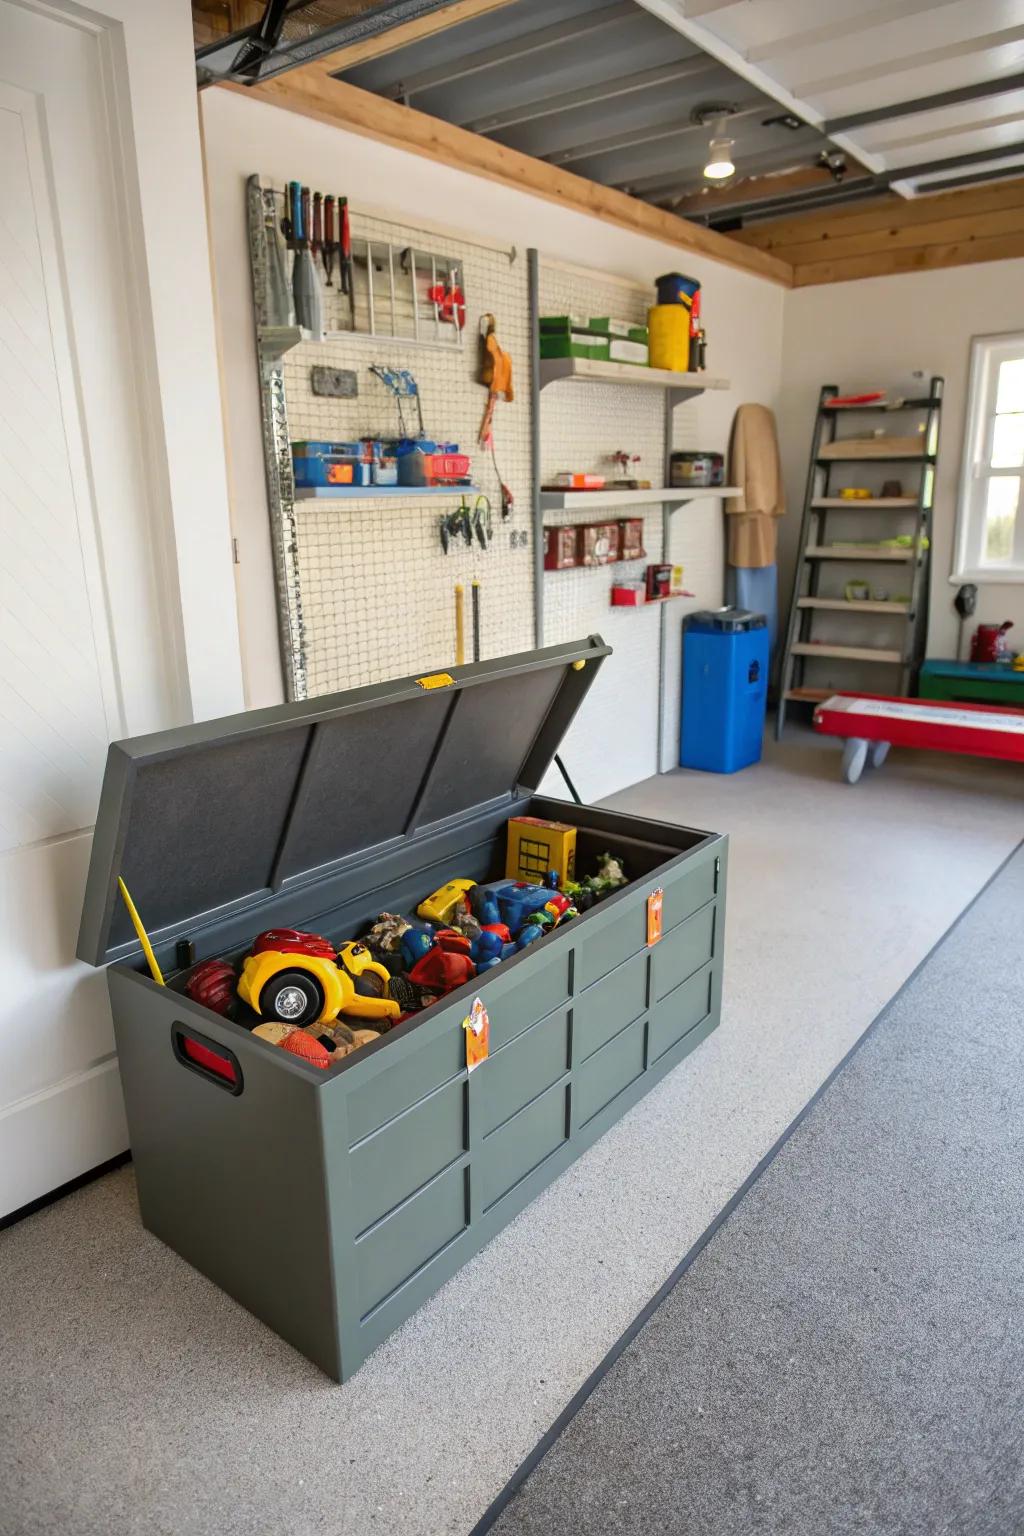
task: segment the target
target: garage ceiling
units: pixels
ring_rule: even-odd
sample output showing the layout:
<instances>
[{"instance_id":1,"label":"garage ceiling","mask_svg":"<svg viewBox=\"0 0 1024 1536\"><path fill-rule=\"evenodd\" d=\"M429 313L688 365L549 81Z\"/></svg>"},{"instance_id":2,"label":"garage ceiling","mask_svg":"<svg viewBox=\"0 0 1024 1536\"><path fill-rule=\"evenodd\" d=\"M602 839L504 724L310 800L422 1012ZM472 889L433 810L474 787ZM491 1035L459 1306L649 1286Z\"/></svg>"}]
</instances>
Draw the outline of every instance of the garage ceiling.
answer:
<instances>
[{"instance_id":1,"label":"garage ceiling","mask_svg":"<svg viewBox=\"0 0 1024 1536\"><path fill-rule=\"evenodd\" d=\"M823 131L879 178L906 197L1019 174L1024 170L1024 0L890 0L885 4L854 5L840 0L639 0L645 9Z\"/></svg>"},{"instance_id":2,"label":"garage ceiling","mask_svg":"<svg viewBox=\"0 0 1024 1536\"><path fill-rule=\"evenodd\" d=\"M216 36L197 50L202 80L265 81L311 59L336 80L400 104L597 184L726 232L760 221L877 198L891 189L905 198L1023 174L1024 165L1024 0L893 0L856 6L844 0L370 0L194 0L198 36L226 10ZM711 186L702 175L716 112L723 118L737 172L725 183Z\"/></svg>"},{"instance_id":3,"label":"garage ceiling","mask_svg":"<svg viewBox=\"0 0 1024 1536\"><path fill-rule=\"evenodd\" d=\"M735 141L733 158L744 179L798 168L811 170L815 185L831 185L830 172L815 169L828 140L818 129L781 110L773 96L741 76L634 0L519 0L500 9L338 73L344 82L402 103L564 169L670 209L701 193L716 107L725 115L725 133Z\"/></svg>"}]
</instances>

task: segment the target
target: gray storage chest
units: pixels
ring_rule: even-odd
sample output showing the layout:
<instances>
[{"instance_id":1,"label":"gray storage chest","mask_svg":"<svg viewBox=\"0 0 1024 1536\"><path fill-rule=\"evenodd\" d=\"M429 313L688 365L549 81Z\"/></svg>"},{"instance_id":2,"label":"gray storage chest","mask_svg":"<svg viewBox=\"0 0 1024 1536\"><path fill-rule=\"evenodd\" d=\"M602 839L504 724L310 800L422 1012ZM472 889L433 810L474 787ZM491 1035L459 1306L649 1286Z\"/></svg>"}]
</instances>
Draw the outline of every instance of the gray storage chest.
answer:
<instances>
[{"instance_id":1,"label":"gray storage chest","mask_svg":"<svg viewBox=\"0 0 1024 1536\"><path fill-rule=\"evenodd\" d=\"M79 956L107 971L142 1218L147 1227L339 1381L352 1374L364 1357L719 1023L727 843L721 836L542 797L535 790L609 647L589 640L456 669L440 678L402 680L115 744L110 749L85 900ZM581 863L608 850L624 859L629 885L324 1073L192 1001L182 990L186 972L174 969L184 940L199 958L242 955L256 932L281 924L323 932L336 941L357 935L383 910L406 911L449 878L486 879L503 875L506 821L524 813L575 823ZM122 874L150 931L168 986L151 980L116 889ZM467 1075L463 1022L476 995L489 1009L490 1057ZM188 1059L181 1046L188 1037L215 1053L231 1080ZM648 946L647 897L663 890L663 937Z\"/></svg>"}]
</instances>

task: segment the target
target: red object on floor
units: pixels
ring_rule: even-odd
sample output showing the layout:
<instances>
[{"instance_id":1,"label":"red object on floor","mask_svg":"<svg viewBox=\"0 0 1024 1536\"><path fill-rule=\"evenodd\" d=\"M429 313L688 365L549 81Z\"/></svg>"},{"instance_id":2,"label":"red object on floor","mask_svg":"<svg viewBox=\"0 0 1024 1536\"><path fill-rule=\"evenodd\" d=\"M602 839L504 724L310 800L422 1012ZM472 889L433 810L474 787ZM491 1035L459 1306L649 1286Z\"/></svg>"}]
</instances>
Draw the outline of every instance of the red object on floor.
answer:
<instances>
[{"instance_id":1,"label":"red object on floor","mask_svg":"<svg viewBox=\"0 0 1024 1536\"><path fill-rule=\"evenodd\" d=\"M1024 762L1024 712L1009 710L1002 706L865 694L835 694L815 707L814 726L822 734L887 742L891 745Z\"/></svg>"}]
</instances>

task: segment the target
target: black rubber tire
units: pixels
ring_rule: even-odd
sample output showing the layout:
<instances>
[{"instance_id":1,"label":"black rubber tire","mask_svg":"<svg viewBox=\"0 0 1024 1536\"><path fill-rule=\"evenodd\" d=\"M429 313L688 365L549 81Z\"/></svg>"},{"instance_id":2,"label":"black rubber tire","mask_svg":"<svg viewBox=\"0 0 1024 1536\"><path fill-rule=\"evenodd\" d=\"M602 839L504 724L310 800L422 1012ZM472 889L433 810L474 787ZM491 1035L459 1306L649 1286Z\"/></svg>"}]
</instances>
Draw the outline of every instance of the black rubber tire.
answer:
<instances>
[{"instance_id":1,"label":"black rubber tire","mask_svg":"<svg viewBox=\"0 0 1024 1536\"><path fill-rule=\"evenodd\" d=\"M264 985L259 1000L261 1017L266 1020L272 1020L294 1025L301 1028L319 1020L325 1001L323 992L318 982L306 972L296 970L279 972ZM298 989L306 996L307 1003L301 1014L294 1014L281 1011L276 1007L276 1000L288 988Z\"/></svg>"}]
</instances>

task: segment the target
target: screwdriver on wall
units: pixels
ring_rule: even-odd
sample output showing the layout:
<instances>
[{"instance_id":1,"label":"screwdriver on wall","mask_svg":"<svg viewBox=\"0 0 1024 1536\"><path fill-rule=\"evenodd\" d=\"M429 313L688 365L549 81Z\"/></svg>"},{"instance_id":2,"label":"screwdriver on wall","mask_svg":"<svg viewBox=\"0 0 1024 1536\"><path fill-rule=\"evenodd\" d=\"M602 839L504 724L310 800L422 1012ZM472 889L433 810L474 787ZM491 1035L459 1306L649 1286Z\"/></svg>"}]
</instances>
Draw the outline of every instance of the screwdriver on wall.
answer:
<instances>
[{"instance_id":1,"label":"screwdriver on wall","mask_svg":"<svg viewBox=\"0 0 1024 1536\"><path fill-rule=\"evenodd\" d=\"M292 181L290 185L292 207L291 218L295 241L295 257L292 278L297 323L310 331L315 338L323 339L323 309L321 288L309 244L309 188L300 188L299 183Z\"/></svg>"},{"instance_id":2,"label":"screwdriver on wall","mask_svg":"<svg viewBox=\"0 0 1024 1536\"><path fill-rule=\"evenodd\" d=\"M332 280L336 248L334 228L335 220L335 199L332 195L328 195L324 198L323 207L324 230L323 235L323 250L322 255L327 287L333 286Z\"/></svg>"}]
</instances>

